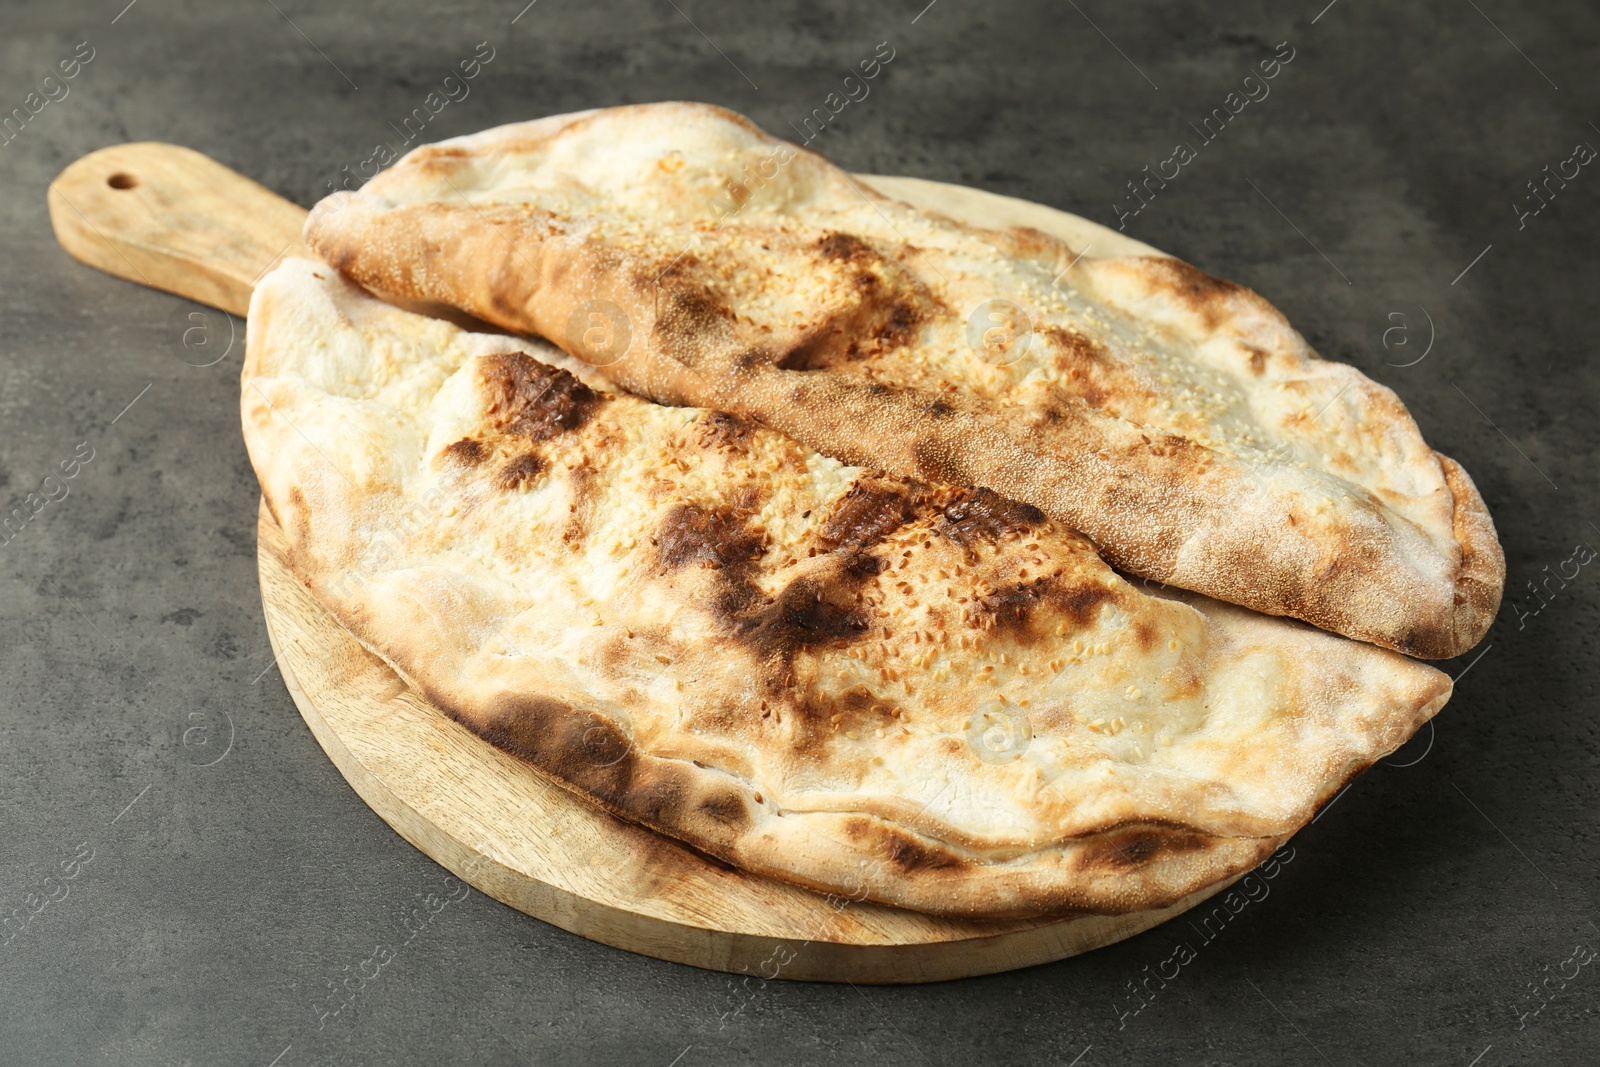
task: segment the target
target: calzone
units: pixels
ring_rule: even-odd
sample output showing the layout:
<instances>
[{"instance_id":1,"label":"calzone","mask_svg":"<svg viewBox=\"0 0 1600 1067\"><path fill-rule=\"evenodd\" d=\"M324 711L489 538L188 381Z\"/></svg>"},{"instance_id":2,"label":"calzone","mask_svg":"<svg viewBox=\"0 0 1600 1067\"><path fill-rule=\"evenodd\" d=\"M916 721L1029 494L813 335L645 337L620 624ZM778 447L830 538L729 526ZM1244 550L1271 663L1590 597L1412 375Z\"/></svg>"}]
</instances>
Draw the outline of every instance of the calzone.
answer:
<instances>
[{"instance_id":1,"label":"calzone","mask_svg":"<svg viewBox=\"0 0 1600 1067\"><path fill-rule=\"evenodd\" d=\"M723 411L659 404L619 390L591 368L542 342L473 331L381 302L325 265L293 258L262 279L250 303L242 398L244 436L267 503L290 545L290 566L338 620L445 714L598 806L744 869L812 887L938 914L1003 917L1081 912L1122 913L1163 906L1255 865L1358 771L1402 744L1450 695L1448 676L1388 650L1115 572L1086 540L1037 508L993 491L851 465Z\"/></svg>"},{"instance_id":2,"label":"calzone","mask_svg":"<svg viewBox=\"0 0 1600 1067\"><path fill-rule=\"evenodd\" d=\"M660 401L724 411L778 430L832 458L922 480L988 490L1032 505L1089 538L1118 569L1426 658L1454 657L1477 643L1493 620L1503 587L1504 559L1484 503L1463 468L1430 448L1396 395L1348 366L1319 359L1266 299L1169 257L1100 255L1027 228L974 226L882 196L814 153L784 143L725 110L688 103L613 108L512 125L418 149L360 189L326 198L308 220L307 241L328 262L368 287L410 300L444 302L507 329L540 335L598 366L623 388Z\"/></svg>"}]
</instances>

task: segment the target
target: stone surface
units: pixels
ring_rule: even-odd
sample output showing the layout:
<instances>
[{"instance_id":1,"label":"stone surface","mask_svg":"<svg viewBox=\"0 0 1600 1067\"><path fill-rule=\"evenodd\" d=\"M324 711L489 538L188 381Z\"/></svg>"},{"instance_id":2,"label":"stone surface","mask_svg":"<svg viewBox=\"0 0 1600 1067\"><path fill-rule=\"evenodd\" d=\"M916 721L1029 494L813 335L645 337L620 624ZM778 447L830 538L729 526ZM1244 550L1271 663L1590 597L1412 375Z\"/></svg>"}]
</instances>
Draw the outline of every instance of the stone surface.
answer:
<instances>
[{"instance_id":1,"label":"stone surface","mask_svg":"<svg viewBox=\"0 0 1600 1067\"><path fill-rule=\"evenodd\" d=\"M1594 85L1600 15L1588 4L1239 5L978 4L968 0L858 4L615 3L308 5L304 0L213 4L9 3L0 12L0 113L24 107L41 79L87 39L95 57L0 150L0 493L9 512L79 448L89 460L0 551L0 907L13 918L0 937L0 1058L9 1063L153 1064L788 1063L1576 1063L1600 1047L1600 965L1571 970L1575 944L1600 948L1595 626L1600 566L1591 565L1539 602L1527 590L1600 535L1595 479L1594 214L1600 175L1585 165L1537 216L1526 184L1600 139ZM44 208L47 181L78 155L126 139L191 145L307 206L362 159L482 41L495 50L469 94L431 119L425 140L579 107L673 98L709 99L787 134L884 40L895 58L814 142L848 168L957 181L1062 207L1116 226L1132 181L1189 141L1197 155L1125 224L1133 235L1259 290L1280 305L1317 348L1396 388L1437 447L1465 463L1493 508L1509 557L1509 603L1432 733L1362 778L1294 842L1294 860L1211 943L1182 921L1088 956L1018 973L917 989L737 982L597 946L472 894L423 925L406 918L447 876L372 816L319 751L272 668L254 577L255 488L236 423L242 324L210 316L215 365L178 342L194 306L86 269L56 247ZM1294 58L1207 144L1193 128L1284 40ZM1183 940L1196 956L1140 1007L1131 990ZM334 985L362 986L339 1014Z\"/></svg>"}]
</instances>

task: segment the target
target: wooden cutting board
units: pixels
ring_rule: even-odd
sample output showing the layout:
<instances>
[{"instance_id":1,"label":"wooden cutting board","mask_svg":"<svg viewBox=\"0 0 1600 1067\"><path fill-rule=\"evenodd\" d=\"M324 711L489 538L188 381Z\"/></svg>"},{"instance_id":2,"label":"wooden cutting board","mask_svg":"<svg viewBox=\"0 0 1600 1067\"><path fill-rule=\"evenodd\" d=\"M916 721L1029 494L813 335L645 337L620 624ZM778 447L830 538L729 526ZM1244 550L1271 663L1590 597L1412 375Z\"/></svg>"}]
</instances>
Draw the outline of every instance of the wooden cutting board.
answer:
<instances>
[{"instance_id":1,"label":"wooden cutting board","mask_svg":"<svg viewBox=\"0 0 1600 1067\"><path fill-rule=\"evenodd\" d=\"M1056 960L1131 936L1175 916L1231 883L1226 881L1161 910L1117 916L1078 915L1044 920L957 921L820 894L734 869L595 808L475 736L423 701L328 614L286 566L284 538L263 504L258 519L258 564L267 626L286 686L317 741L360 797L404 838L466 882L514 908L593 940L659 958L756 977L877 983L915 983L990 973ZM176 146L142 142L102 149L68 166L49 188L49 209L58 240L76 258L110 273L244 316L254 283L284 256L311 256L299 238L306 211L199 153ZM862 176L863 181L890 195L982 225L1031 225L1098 254L1159 254L1156 250L1076 216L994 194L917 179Z\"/></svg>"}]
</instances>

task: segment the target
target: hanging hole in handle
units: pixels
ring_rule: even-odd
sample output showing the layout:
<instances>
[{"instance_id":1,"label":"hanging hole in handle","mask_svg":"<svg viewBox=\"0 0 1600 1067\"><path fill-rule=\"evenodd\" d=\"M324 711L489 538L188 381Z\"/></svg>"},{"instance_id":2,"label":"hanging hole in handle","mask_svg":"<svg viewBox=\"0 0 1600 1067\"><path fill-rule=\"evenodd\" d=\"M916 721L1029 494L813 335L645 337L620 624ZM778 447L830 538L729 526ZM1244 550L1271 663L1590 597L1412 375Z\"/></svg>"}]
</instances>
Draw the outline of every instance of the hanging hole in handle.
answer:
<instances>
[{"instance_id":1,"label":"hanging hole in handle","mask_svg":"<svg viewBox=\"0 0 1600 1067\"><path fill-rule=\"evenodd\" d=\"M111 188L119 190L127 190L136 187L137 181L133 176L122 172L117 172L108 177L107 183Z\"/></svg>"}]
</instances>

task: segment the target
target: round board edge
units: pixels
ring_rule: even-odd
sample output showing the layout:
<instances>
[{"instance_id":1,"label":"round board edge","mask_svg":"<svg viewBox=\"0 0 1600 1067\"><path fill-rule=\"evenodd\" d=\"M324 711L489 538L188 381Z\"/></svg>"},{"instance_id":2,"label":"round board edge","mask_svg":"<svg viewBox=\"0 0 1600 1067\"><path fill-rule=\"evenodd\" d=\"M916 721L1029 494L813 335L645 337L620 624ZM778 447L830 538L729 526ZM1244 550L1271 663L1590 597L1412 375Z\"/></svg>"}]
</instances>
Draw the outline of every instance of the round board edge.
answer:
<instances>
[{"instance_id":1,"label":"round board edge","mask_svg":"<svg viewBox=\"0 0 1600 1067\"><path fill-rule=\"evenodd\" d=\"M269 636L289 692L313 736L357 795L407 841L473 887L524 913L603 944L673 962L761 978L888 984L930 982L993 973L1051 962L1131 937L1182 913L1234 883L1243 873L1224 879L1162 909L1112 916L1095 915L986 922L944 919L866 903L833 900L793 885L738 872L614 817L557 787L423 703L311 597L286 564L282 536L263 499L258 522L258 566ZM1166 255L1106 227L1043 205L923 179L859 175L883 193L973 224L1031 226L1053 234L1085 254ZM411 738L427 750L422 766L457 759L454 778L477 773L503 784L508 772L541 790L517 812L514 822L538 804L554 828L583 823L593 832L585 839L498 840L492 818L471 810L467 789L419 793L417 766L401 775L381 751L398 736L393 724L401 709L412 714L411 727L430 719L433 736ZM593 870L597 856L642 880L620 888L565 877L582 864ZM725 899L691 903L661 897L687 885ZM621 855L577 854L597 841L610 843ZM741 893L751 897L742 910L720 907Z\"/></svg>"}]
</instances>

